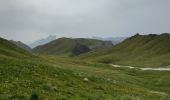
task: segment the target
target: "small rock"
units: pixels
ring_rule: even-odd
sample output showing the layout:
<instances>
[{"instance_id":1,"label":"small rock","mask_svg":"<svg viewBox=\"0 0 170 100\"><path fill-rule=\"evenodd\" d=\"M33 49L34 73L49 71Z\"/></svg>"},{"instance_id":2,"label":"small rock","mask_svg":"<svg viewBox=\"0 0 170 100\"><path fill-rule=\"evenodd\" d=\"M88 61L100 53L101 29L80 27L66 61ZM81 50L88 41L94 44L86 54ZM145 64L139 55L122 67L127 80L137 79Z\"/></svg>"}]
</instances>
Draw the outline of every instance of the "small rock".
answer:
<instances>
[{"instance_id":1,"label":"small rock","mask_svg":"<svg viewBox=\"0 0 170 100\"><path fill-rule=\"evenodd\" d=\"M87 78L82 79L85 81L89 81L89 79Z\"/></svg>"},{"instance_id":2,"label":"small rock","mask_svg":"<svg viewBox=\"0 0 170 100\"><path fill-rule=\"evenodd\" d=\"M110 77L109 79L108 77L107 81L111 81Z\"/></svg>"}]
</instances>

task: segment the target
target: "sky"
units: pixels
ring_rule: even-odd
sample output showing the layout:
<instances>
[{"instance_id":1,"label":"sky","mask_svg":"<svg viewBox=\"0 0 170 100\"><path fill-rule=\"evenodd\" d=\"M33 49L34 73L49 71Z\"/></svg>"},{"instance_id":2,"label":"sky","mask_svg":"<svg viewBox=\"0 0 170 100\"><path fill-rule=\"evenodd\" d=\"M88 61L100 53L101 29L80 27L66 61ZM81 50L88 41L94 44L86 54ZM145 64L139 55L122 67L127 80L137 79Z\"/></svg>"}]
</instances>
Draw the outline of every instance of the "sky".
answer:
<instances>
[{"instance_id":1,"label":"sky","mask_svg":"<svg viewBox=\"0 0 170 100\"><path fill-rule=\"evenodd\" d=\"M0 0L0 37L24 42L25 43L36 41L38 39L46 37L49 35L55 35L58 37L90 37L94 36L103 37L114 37L127 36L131 36L137 33L146 34L154 33L152 34L169 33L170 31L170 12L169 14L170 8L170 0Z\"/></svg>"}]
</instances>

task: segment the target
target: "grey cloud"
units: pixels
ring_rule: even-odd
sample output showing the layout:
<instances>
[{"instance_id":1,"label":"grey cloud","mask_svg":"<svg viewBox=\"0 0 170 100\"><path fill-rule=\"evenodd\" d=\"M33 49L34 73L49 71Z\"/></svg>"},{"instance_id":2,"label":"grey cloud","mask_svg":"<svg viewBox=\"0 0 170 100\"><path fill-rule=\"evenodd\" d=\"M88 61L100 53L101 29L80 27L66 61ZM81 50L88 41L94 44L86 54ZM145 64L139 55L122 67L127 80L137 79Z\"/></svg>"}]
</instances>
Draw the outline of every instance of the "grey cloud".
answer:
<instances>
[{"instance_id":1,"label":"grey cloud","mask_svg":"<svg viewBox=\"0 0 170 100\"><path fill-rule=\"evenodd\" d=\"M24 42L33 41L39 38L46 36L50 34L55 34L59 37L65 36L80 37L88 37L96 35L104 37L111 36L128 36L138 32L145 34L146 33L154 33L169 32L170 30L169 25L170 27L170 13L169 15L170 5L169 7L170 1L168 0L0 0L0 35L6 38L24 41Z\"/></svg>"}]
</instances>

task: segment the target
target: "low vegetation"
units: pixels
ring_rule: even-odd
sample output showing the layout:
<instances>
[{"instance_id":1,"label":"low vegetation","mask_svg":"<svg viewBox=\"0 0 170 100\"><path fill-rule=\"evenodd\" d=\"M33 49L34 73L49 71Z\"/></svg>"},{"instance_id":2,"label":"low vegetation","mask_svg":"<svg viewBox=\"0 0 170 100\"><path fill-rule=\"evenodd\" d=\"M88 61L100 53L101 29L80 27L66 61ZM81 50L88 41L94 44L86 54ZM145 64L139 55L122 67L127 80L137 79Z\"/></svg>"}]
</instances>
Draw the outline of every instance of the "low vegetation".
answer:
<instances>
[{"instance_id":1,"label":"low vegetation","mask_svg":"<svg viewBox=\"0 0 170 100\"><path fill-rule=\"evenodd\" d=\"M100 50L97 52L92 52L82 55L79 56L78 59L82 58L83 59L87 59L96 62L106 63L110 63L124 65L128 65L140 67L162 67L169 66L170 64L170 59L169 61L170 55L170 44L169 46L170 40L170 34L166 33L159 35L152 34L148 35L141 35L137 34L134 36L127 39L121 43L113 47L112 49Z\"/></svg>"},{"instance_id":2,"label":"low vegetation","mask_svg":"<svg viewBox=\"0 0 170 100\"><path fill-rule=\"evenodd\" d=\"M166 71L143 71L135 69L121 68L115 68L108 64L93 62L89 60L85 60L69 57L63 56L59 56L39 55L31 54L25 51L4 39L0 39L2 45L0 45L0 100L149 100L166 100L170 99L170 73Z\"/></svg>"},{"instance_id":3,"label":"low vegetation","mask_svg":"<svg viewBox=\"0 0 170 100\"><path fill-rule=\"evenodd\" d=\"M170 81L168 81L170 75L169 72L156 72L152 71L144 72L144 71L114 68L108 65L97 63L91 63L85 62L63 57L43 56L32 58L18 59L5 56L1 55L0 60L1 63L0 68L1 79L0 84L0 97L2 100L9 99L18 99L22 98L25 99L29 99L34 97L36 98L54 100L58 99L60 100L67 99L71 99L75 100L80 99L80 100L84 99L101 100L105 99L107 100L111 99L120 100L127 100L125 99L136 100L151 100L168 100L170 91L169 85Z\"/></svg>"}]
</instances>

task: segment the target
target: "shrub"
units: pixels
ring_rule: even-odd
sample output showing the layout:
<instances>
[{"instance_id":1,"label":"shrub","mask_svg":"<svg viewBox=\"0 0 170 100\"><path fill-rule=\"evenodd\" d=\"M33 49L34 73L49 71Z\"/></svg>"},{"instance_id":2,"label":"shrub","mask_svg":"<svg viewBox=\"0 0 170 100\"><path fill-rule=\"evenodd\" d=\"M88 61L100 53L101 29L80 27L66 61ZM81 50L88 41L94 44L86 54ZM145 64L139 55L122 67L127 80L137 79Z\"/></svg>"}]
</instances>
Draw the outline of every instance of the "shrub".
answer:
<instances>
[{"instance_id":1,"label":"shrub","mask_svg":"<svg viewBox=\"0 0 170 100\"><path fill-rule=\"evenodd\" d=\"M39 100L39 96L35 93L32 93L30 100Z\"/></svg>"}]
</instances>

